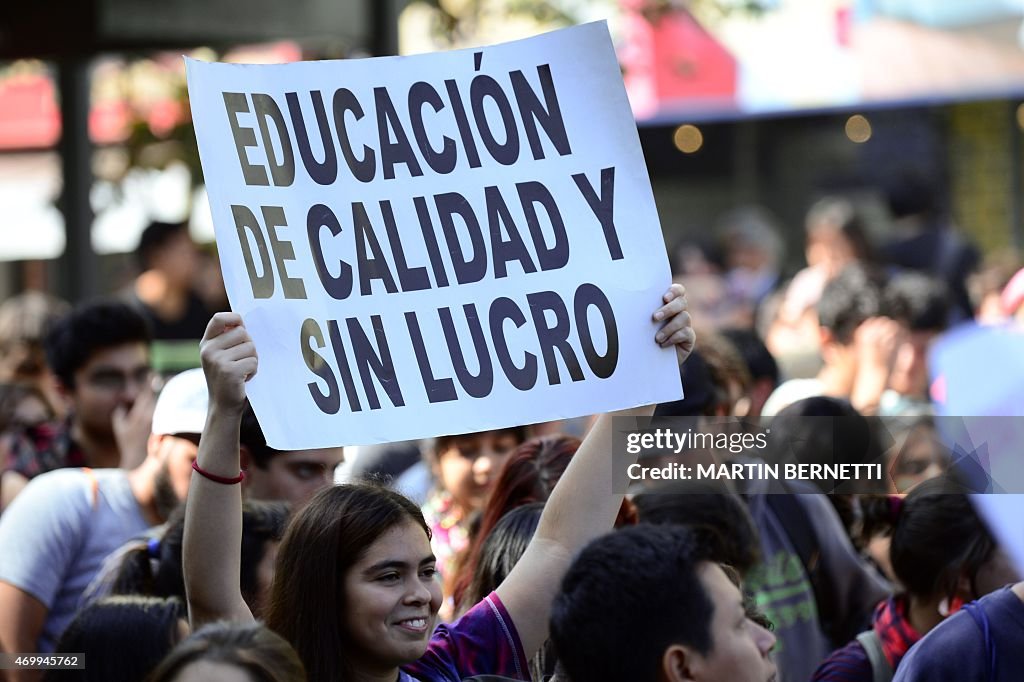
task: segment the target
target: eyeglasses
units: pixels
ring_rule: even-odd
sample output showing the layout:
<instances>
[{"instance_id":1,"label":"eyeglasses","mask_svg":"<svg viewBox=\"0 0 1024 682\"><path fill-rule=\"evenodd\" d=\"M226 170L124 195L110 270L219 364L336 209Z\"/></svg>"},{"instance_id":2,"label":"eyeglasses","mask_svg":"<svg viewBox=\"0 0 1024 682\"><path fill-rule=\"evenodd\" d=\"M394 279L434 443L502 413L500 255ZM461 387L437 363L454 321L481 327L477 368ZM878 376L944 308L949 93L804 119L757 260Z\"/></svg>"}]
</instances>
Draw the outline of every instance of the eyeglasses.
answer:
<instances>
[{"instance_id":1,"label":"eyeglasses","mask_svg":"<svg viewBox=\"0 0 1024 682\"><path fill-rule=\"evenodd\" d=\"M150 381L152 374L151 368L145 366L136 368L130 372L124 372L111 368L99 368L86 377L86 383L99 390L111 392L120 392L125 390L130 382L141 387Z\"/></svg>"}]
</instances>

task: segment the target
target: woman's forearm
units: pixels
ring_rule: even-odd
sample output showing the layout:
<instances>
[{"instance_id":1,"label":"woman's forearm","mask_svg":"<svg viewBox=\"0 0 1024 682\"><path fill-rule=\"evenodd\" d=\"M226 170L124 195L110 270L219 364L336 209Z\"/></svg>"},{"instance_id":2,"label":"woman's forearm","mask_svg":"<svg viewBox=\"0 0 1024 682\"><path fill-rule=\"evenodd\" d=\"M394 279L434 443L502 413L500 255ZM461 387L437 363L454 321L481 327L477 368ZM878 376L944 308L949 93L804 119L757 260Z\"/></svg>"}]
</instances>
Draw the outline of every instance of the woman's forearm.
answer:
<instances>
[{"instance_id":1,"label":"woman's forearm","mask_svg":"<svg viewBox=\"0 0 1024 682\"><path fill-rule=\"evenodd\" d=\"M193 628L210 620L233 619L241 601L240 578L242 519L241 486L218 483L193 471L187 503L183 544L183 558L185 585ZM222 412L211 406L200 444L197 462L200 468L212 474L224 477L235 477L239 471L239 438L240 414Z\"/></svg>"}]
</instances>

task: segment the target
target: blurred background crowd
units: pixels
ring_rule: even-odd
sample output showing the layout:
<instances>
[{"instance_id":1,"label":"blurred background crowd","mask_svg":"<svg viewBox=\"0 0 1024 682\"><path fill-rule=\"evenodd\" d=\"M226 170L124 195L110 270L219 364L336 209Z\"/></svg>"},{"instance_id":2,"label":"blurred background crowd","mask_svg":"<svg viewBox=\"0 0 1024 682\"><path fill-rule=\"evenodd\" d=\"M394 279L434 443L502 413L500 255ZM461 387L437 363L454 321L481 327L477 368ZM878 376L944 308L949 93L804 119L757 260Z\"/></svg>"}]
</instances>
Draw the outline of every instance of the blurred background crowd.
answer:
<instances>
[{"instance_id":1,"label":"blurred background crowd","mask_svg":"<svg viewBox=\"0 0 1024 682\"><path fill-rule=\"evenodd\" d=\"M639 495L623 505L617 524L679 521L713 528L726 541L717 560L737 568L760 615L775 627L782 680L843 679L824 660L842 659L861 628L914 633L886 649L891 663L950 612L950 598L970 601L1013 579L1008 561L964 496L930 492L925 482L949 468L955 454L942 439L937 417L1023 414L1024 367L1024 147L1024 6L1008 0L723 0L311 2L296 10L261 0L241 18L222 1L142 3L94 0L55 12L56 3L19 4L0 24L0 648L6 651L53 651L63 634L132 630L120 608L149 610L148 628L173 627L184 617L180 512L205 415L205 388L199 366L198 342L212 314L230 308L220 274L179 54L237 62L274 62L418 52L490 43L595 19L610 21L649 170L673 276L685 286L699 346L682 369L685 400L658 408L663 416L764 418L780 416L881 417L892 440L885 447L888 494L911 494L902 510L887 497L851 495L787 506L755 489L709 490L707 495ZM331 483L377 476L422 506L448 596L441 613L450 619L488 594L508 572L537 526L540 510L591 423L584 419L417 442L285 453L269 449L250 409L240 435L247 501L243 522L243 595L258 616L288 512ZM111 530L72 557L60 547L68 519L46 520L44 511L84 484L140 510L108 509ZM531 663L536 679L554 670L554 656L546 647ZM145 594L153 603L110 606L110 594ZM103 494L64 504L81 519ZM89 473L51 477L45 490L31 481L61 468ZM921 524L901 534L901 513L910 509ZM39 577L39 567L62 561L61 570ZM155 667L167 646L139 665ZM99 601L109 610L78 611Z\"/></svg>"}]
</instances>

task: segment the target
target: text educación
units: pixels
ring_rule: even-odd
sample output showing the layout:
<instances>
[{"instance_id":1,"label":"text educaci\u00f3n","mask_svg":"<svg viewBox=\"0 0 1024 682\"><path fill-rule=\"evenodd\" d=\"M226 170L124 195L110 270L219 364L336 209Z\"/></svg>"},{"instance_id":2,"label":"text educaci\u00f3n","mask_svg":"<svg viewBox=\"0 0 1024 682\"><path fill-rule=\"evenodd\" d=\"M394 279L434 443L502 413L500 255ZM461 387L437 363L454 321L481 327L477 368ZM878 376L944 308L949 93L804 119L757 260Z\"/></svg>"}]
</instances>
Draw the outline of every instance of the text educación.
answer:
<instances>
[{"instance_id":1,"label":"text educaci\u00f3n","mask_svg":"<svg viewBox=\"0 0 1024 682\"><path fill-rule=\"evenodd\" d=\"M419 80L406 92L408 117L400 115L387 88L373 87L372 108L345 87L327 96L321 91L285 93L283 104L267 93L223 92L224 107L245 184L270 188L293 186L299 167L316 185L329 186L341 181L364 183L395 180L397 166L405 167L404 178L451 174L456 168L485 169L480 150L500 165L515 165L528 147L533 162L545 159L545 146L564 158L572 153L549 64L537 66L538 93L521 70L509 71L504 86L491 75L476 73L469 85L468 108L456 79L445 79L443 89ZM287 263L295 260L294 244L280 233L292 223L303 225L320 286L334 300L465 285L508 277L511 262L525 275L564 268L570 261L570 245L563 214L552 191L539 180L524 180L505 187L493 183L477 189L410 196L407 188L396 188L396 197L371 202L351 201L342 209L329 201L314 202L297 221L280 205L231 205L231 212L254 299L268 299L278 291L287 299L307 299L306 282L288 273ZM519 297L497 296L481 311L472 302L460 306L476 359L467 358L450 305L436 310L455 376L435 376L415 310L405 311L402 332L411 341L425 394L431 403L457 400L456 381L471 398L490 395L498 368L508 383L523 392L535 386L542 373L549 385L560 384L559 358L573 381L584 381L583 363L595 378L608 378L618 363L618 334L610 301L597 285L583 281L568 302L554 291L538 291ZM394 332L378 314L368 319L303 320L299 334L304 364L319 380L308 383L310 395L323 413L336 414L344 401L352 412L364 409L355 383L358 376L369 409L381 408L375 382L395 407L405 406L402 384L396 374L388 339ZM606 167L591 176L585 171L569 174L582 202L571 211L587 206L613 261L624 258L614 223L615 167ZM510 353L508 335L527 324L533 327L536 352ZM435 148L428 133L440 116L451 116L459 140L444 134ZM363 144L357 155L352 132L368 126L377 146ZM399 224L395 209L399 201L416 213L416 226ZM408 240L416 240L426 256L421 264L408 261ZM597 343L590 327L592 309L597 311L605 341ZM249 148L263 151L267 165L250 161ZM303 104L312 109L316 133L309 131ZM350 258L327 258L327 253L339 253L339 238ZM242 125L241 114L254 115L256 128ZM525 225L515 223L510 205L525 217ZM477 72L482 53L475 53Z\"/></svg>"}]
</instances>

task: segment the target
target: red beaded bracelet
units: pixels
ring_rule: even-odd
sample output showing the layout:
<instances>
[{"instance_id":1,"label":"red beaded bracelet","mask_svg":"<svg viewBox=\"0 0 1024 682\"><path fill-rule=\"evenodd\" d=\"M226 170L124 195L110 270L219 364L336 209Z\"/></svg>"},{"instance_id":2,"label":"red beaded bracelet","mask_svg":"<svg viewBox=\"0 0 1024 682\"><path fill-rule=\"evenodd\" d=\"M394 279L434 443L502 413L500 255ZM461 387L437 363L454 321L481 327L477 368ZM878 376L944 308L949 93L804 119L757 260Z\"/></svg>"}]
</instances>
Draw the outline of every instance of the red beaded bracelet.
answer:
<instances>
[{"instance_id":1,"label":"red beaded bracelet","mask_svg":"<svg viewBox=\"0 0 1024 682\"><path fill-rule=\"evenodd\" d=\"M192 467L197 473L210 480L222 484L230 485L239 483L245 479L245 471L240 471L238 477L224 477L210 473L202 469L198 464L197 460L193 460Z\"/></svg>"}]
</instances>

